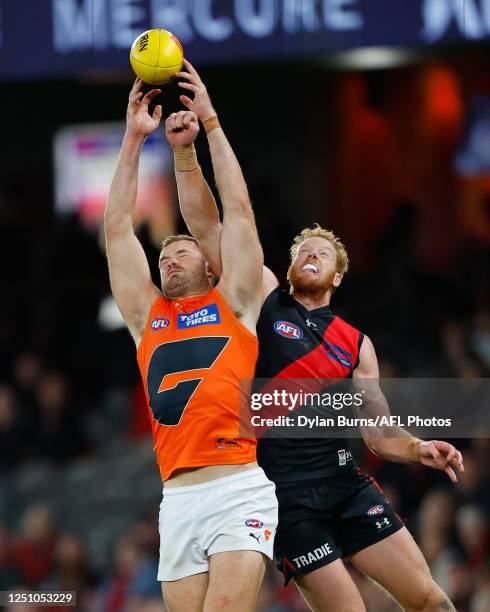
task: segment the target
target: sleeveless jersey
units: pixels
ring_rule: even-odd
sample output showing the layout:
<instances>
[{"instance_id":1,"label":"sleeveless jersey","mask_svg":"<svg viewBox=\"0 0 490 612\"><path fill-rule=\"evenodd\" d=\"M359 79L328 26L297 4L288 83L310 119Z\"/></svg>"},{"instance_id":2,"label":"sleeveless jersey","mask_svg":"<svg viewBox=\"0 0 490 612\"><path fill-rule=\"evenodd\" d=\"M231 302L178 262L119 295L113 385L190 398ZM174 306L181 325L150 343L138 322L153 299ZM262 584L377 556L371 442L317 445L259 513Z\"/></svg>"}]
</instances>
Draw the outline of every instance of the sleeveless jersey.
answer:
<instances>
[{"instance_id":1,"label":"sleeveless jersey","mask_svg":"<svg viewBox=\"0 0 490 612\"><path fill-rule=\"evenodd\" d=\"M357 367L363 334L332 313L328 306L309 311L288 293L278 288L269 295L262 308L257 327L259 343L259 356L255 375L257 379L277 379L281 378L298 379L339 379L351 377L353 370ZM269 478L278 484L303 481L339 474L343 469L356 468L346 438L303 438L272 437L273 432L268 432L258 440L258 462Z\"/></svg>"},{"instance_id":2,"label":"sleeveless jersey","mask_svg":"<svg viewBox=\"0 0 490 612\"><path fill-rule=\"evenodd\" d=\"M240 425L240 407L246 393L241 379L252 379L258 352L258 339L238 320L217 289L212 289L208 294L179 299L174 301L159 296L153 303L137 353L137 357L147 399L156 455L162 479L167 480L176 469L214 465L247 463L256 460L256 440L250 434L242 438L243 430Z\"/></svg>"}]
</instances>

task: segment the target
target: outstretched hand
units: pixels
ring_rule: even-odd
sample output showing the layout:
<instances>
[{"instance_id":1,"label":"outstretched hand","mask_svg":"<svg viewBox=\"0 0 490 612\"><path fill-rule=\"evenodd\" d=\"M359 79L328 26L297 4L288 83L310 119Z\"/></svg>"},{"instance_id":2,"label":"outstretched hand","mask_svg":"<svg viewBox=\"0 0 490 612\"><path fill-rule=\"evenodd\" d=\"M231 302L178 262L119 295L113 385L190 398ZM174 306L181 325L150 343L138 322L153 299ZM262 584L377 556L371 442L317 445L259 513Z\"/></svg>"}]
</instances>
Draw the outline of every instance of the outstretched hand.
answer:
<instances>
[{"instance_id":1,"label":"outstretched hand","mask_svg":"<svg viewBox=\"0 0 490 612\"><path fill-rule=\"evenodd\" d=\"M130 92L126 118L127 126L126 131L133 135L145 138L158 128L162 115L162 106L158 104L155 108L152 115L149 114L149 103L162 91L159 89L153 89L143 96L141 89L143 81L137 77Z\"/></svg>"},{"instance_id":2,"label":"outstretched hand","mask_svg":"<svg viewBox=\"0 0 490 612\"><path fill-rule=\"evenodd\" d=\"M197 116L194 112L188 111L180 111L177 113L172 113L167 119L165 123L165 128L167 140L172 147L181 147L191 145L195 140L200 130Z\"/></svg>"},{"instance_id":3,"label":"outstretched hand","mask_svg":"<svg viewBox=\"0 0 490 612\"><path fill-rule=\"evenodd\" d=\"M185 95L180 95L180 101L191 111L193 111L201 122L216 116L216 111L215 111L206 88L197 71L188 60L184 59L184 65L188 72L178 72L175 77L186 79L178 83L179 87L189 90L194 94L194 98L192 99Z\"/></svg>"},{"instance_id":4,"label":"outstretched hand","mask_svg":"<svg viewBox=\"0 0 490 612\"><path fill-rule=\"evenodd\" d=\"M463 458L461 452L457 450L454 446L444 441L432 440L433 441L422 442L419 446L419 452L420 462L426 466L441 470L447 473L450 478L453 482L457 482L457 477L454 468L461 473L464 472Z\"/></svg>"}]
</instances>

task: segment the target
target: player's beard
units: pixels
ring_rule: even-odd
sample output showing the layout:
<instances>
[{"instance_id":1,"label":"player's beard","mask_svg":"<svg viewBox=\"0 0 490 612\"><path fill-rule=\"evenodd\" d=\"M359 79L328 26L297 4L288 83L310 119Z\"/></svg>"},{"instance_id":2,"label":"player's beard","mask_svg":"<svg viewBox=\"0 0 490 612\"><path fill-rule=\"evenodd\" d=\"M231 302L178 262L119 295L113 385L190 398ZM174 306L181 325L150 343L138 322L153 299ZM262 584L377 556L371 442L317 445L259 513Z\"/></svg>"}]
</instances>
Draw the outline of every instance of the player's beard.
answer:
<instances>
[{"instance_id":1,"label":"player's beard","mask_svg":"<svg viewBox=\"0 0 490 612\"><path fill-rule=\"evenodd\" d=\"M294 293L312 298L322 299L328 291L332 291L334 287L333 282L336 274L335 270L331 272L323 279L312 275L302 274L298 274L298 270L294 267L291 267L289 276L290 283L293 289Z\"/></svg>"},{"instance_id":2,"label":"player's beard","mask_svg":"<svg viewBox=\"0 0 490 612\"><path fill-rule=\"evenodd\" d=\"M206 273L205 263L204 265L189 269L180 270L169 278L165 284L162 283L163 294L170 299L174 299L191 295L203 294L211 289Z\"/></svg>"}]
</instances>

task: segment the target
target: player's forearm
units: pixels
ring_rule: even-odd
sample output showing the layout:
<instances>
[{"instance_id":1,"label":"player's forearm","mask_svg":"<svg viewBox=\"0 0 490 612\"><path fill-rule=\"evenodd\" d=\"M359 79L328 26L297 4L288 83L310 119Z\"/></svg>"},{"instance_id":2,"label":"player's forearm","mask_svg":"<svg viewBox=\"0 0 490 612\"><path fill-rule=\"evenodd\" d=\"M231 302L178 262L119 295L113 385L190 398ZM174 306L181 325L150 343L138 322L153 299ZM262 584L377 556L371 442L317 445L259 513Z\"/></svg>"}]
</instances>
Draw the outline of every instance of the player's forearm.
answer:
<instances>
[{"instance_id":1,"label":"player's forearm","mask_svg":"<svg viewBox=\"0 0 490 612\"><path fill-rule=\"evenodd\" d=\"M132 224L132 218L134 211L136 200L138 181L138 171L140 154L144 139L125 134L112 182L110 187L108 200L105 212L105 225L107 230L120 224Z\"/></svg>"},{"instance_id":2,"label":"player's forearm","mask_svg":"<svg viewBox=\"0 0 490 612\"><path fill-rule=\"evenodd\" d=\"M243 174L237 159L222 129L219 126L208 133L208 139L212 160L214 173L223 208L223 214L234 213L253 217L247 188Z\"/></svg>"},{"instance_id":3,"label":"player's forearm","mask_svg":"<svg viewBox=\"0 0 490 612\"><path fill-rule=\"evenodd\" d=\"M201 171L193 145L186 147L177 147L173 148L174 156L174 163L180 210L188 228L196 239L205 238L209 227L220 223L218 209L212 193Z\"/></svg>"},{"instance_id":4,"label":"player's forearm","mask_svg":"<svg viewBox=\"0 0 490 612\"><path fill-rule=\"evenodd\" d=\"M412 436L409 432L399 427L392 427L382 435L377 435L373 437L366 436L365 441L370 450L380 457L386 460L403 463L415 463L420 461L419 448L421 440Z\"/></svg>"},{"instance_id":5,"label":"player's forearm","mask_svg":"<svg viewBox=\"0 0 490 612\"><path fill-rule=\"evenodd\" d=\"M221 227L218 210L212 193L201 171L193 144L185 147L173 147L174 165L180 210L190 232L198 241L205 256L213 271L217 276L221 275L220 237L221 233Z\"/></svg>"}]
</instances>

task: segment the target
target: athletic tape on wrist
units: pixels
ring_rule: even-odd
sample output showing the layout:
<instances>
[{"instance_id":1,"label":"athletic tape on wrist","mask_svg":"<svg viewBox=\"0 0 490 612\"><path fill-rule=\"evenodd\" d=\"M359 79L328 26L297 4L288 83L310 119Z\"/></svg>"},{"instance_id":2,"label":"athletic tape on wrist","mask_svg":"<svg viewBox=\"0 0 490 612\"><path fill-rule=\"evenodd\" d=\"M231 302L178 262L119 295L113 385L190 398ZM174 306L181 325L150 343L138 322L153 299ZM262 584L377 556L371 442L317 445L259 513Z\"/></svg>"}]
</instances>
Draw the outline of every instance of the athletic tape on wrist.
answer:
<instances>
[{"instance_id":1,"label":"athletic tape on wrist","mask_svg":"<svg viewBox=\"0 0 490 612\"><path fill-rule=\"evenodd\" d=\"M183 147L173 147L174 167L176 171L182 172L186 172L191 171L198 168L199 166L195 149L194 144Z\"/></svg>"},{"instance_id":2,"label":"athletic tape on wrist","mask_svg":"<svg viewBox=\"0 0 490 612\"><path fill-rule=\"evenodd\" d=\"M215 129L220 127L220 124L217 116L214 116L210 118L203 121L203 124L206 134L208 134Z\"/></svg>"},{"instance_id":3,"label":"athletic tape on wrist","mask_svg":"<svg viewBox=\"0 0 490 612\"><path fill-rule=\"evenodd\" d=\"M409 458L412 462L416 463L420 462L420 446L425 443L417 438L412 438L409 443Z\"/></svg>"}]
</instances>

